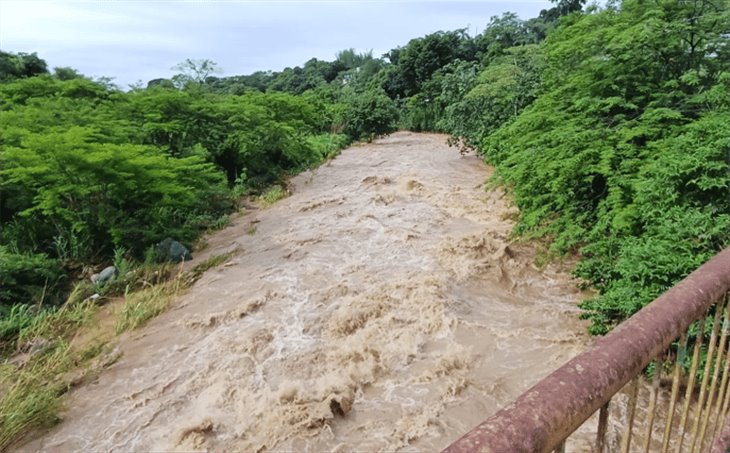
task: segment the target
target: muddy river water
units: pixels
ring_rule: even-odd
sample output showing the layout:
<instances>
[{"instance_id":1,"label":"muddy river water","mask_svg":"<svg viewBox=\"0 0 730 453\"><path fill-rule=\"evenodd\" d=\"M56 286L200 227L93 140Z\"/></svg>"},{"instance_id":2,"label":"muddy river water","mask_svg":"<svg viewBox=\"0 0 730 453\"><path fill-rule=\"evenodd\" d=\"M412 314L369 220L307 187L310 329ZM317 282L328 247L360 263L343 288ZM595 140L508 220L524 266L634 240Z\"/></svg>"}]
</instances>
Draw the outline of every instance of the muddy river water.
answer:
<instances>
[{"instance_id":1,"label":"muddy river water","mask_svg":"<svg viewBox=\"0 0 730 453\"><path fill-rule=\"evenodd\" d=\"M209 237L207 250L198 253L195 260L237 249L230 262L209 271L164 314L120 341L123 357L96 380L71 392L61 424L23 448L28 451L433 451L441 449L583 349L589 342L575 304L582 298L567 270L552 264L538 270L531 246L514 244L509 235L517 212L501 191L484 189L491 170L476 156L464 156L446 145L446 136L400 132L370 144L350 148L328 164L292 179L292 195L267 209L250 211L236 218L228 228Z\"/></svg>"}]
</instances>

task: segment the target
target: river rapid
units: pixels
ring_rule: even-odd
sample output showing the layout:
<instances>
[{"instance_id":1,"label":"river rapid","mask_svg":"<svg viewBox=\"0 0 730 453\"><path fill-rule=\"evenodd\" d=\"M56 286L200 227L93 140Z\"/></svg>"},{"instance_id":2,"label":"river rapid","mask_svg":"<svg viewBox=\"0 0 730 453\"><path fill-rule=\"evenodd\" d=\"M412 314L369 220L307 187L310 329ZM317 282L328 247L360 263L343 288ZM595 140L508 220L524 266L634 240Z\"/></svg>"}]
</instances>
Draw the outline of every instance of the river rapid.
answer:
<instances>
[{"instance_id":1,"label":"river rapid","mask_svg":"<svg viewBox=\"0 0 730 453\"><path fill-rule=\"evenodd\" d=\"M567 269L554 263L537 269L534 246L516 243L510 237L517 211L500 189L484 189L491 170L476 155L463 155L446 145L446 135L400 132L370 144L351 147L331 162L291 180L292 195L269 208L244 212L226 229L212 235L193 264L215 254L236 251L230 262L209 271L164 314L119 341L123 357L92 382L71 391L62 423L25 446L22 451L435 451L444 447L586 347L589 341L576 304L582 297Z\"/></svg>"}]
</instances>

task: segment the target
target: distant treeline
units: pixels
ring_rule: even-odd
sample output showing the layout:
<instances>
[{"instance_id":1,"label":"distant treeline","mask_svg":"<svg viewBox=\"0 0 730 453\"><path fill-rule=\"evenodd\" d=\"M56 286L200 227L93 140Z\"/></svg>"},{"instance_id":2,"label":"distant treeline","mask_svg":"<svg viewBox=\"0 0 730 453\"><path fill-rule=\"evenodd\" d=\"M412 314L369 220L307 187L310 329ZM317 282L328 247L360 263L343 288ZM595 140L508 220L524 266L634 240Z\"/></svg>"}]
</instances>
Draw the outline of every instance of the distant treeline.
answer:
<instances>
[{"instance_id":1,"label":"distant treeline","mask_svg":"<svg viewBox=\"0 0 730 453\"><path fill-rule=\"evenodd\" d=\"M152 244L168 235L189 242L233 209L238 194L255 192L289 174L319 163L353 140L366 139L401 128L452 133L455 143L476 149L497 171L494 179L509 189L521 211L517 232L526 237L546 238L554 254L576 253L582 258L575 272L600 291L598 296L584 303L594 333L602 333L646 304L730 242L730 8L726 1L610 1L603 7L584 7L584 0L563 0L526 21L509 12L490 20L483 33L471 37L465 29L429 34L378 57L349 49L338 53L333 61L310 60L301 67L220 78L214 61L186 60L172 79L158 79L123 93L106 79L90 80L69 67L50 70L36 54L0 53L0 273L0 306L61 300L69 279L82 265L105 262L120 248L141 259Z\"/></svg>"}]
</instances>

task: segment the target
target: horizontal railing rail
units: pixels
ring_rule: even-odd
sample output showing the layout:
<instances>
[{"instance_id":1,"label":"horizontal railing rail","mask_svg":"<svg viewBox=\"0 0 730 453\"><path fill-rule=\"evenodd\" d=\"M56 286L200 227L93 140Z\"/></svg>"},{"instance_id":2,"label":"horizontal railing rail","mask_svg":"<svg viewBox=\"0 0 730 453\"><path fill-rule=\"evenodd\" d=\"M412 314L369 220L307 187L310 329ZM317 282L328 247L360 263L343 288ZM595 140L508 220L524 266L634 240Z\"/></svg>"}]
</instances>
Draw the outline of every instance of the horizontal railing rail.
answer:
<instances>
[{"instance_id":1,"label":"horizontal railing rail","mask_svg":"<svg viewBox=\"0 0 730 453\"><path fill-rule=\"evenodd\" d=\"M621 437L621 451L668 451L671 445L673 451L706 451L711 444L713 453L730 452L730 425L726 420L730 398L730 345L726 345L728 340L727 295L730 290L730 248L723 251L594 344L590 349L571 360L445 449L447 453L480 452L486 453L566 451L566 439L598 411L598 418L593 451L603 452L606 448L610 400L623 388L628 400ZM642 424L642 439L632 435L635 423L637 394L641 382L649 395L649 403ZM672 383L671 395L663 399L664 429L656 416L662 378ZM653 376L651 384L643 378L643 372L653 360Z\"/></svg>"}]
</instances>

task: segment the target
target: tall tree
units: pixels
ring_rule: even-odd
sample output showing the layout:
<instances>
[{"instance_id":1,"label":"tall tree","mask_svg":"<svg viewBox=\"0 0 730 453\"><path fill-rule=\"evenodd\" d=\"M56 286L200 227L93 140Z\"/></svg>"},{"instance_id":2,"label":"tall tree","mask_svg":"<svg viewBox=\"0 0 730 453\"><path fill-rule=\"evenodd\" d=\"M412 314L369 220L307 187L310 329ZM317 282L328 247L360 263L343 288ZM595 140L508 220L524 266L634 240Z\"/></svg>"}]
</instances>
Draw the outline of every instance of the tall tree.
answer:
<instances>
[{"instance_id":1,"label":"tall tree","mask_svg":"<svg viewBox=\"0 0 730 453\"><path fill-rule=\"evenodd\" d=\"M192 82L200 85L206 82L207 79L214 74L219 74L224 71L214 61L207 59L187 59L172 68L173 70L180 71L171 79L178 87L182 87L187 84Z\"/></svg>"}]
</instances>

